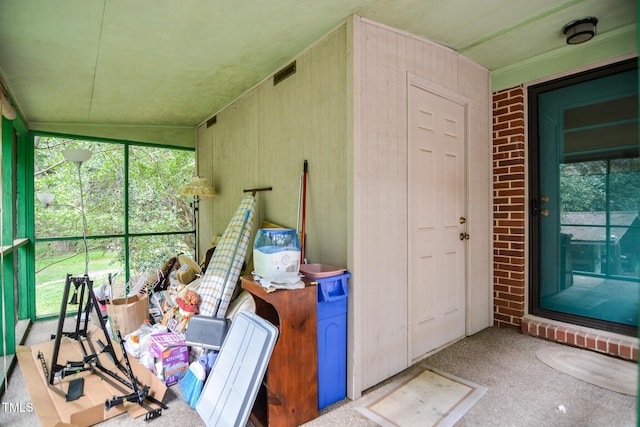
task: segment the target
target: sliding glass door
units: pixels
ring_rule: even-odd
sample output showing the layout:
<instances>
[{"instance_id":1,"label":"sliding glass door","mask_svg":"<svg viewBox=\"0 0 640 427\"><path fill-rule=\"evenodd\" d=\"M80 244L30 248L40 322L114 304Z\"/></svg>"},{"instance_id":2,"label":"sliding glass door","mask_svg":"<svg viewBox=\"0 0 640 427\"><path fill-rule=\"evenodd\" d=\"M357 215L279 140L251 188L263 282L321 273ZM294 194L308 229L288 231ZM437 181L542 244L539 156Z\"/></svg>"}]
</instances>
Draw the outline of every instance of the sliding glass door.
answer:
<instances>
[{"instance_id":1,"label":"sliding glass door","mask_svg":"<svg viewBox=\"0 0 640 427\"><path fill-rule=\"evenodd\" d=\"M530 308L532 313L559 320L635 335L638 322L640 223L640 165L638 155L638 100L637 69L630 63L531 88L529 92L532 120L530 144L531 164L531 301Z\"/></svg>"}]
</instances>

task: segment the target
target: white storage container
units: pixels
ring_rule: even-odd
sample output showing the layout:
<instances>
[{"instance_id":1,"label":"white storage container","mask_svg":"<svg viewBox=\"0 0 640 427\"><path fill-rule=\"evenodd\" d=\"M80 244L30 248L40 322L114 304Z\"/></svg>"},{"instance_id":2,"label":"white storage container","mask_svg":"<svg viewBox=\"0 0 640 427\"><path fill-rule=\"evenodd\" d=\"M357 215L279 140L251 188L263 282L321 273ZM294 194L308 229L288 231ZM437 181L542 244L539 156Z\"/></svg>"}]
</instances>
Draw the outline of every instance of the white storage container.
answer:
<instances>
[{"instance_id":1,"label":"white storage container","mask_svg":"<svg viewBox=\"0 0 640 427\"><path fill-rule=\"evenodd\" d=\"M263 228L258 230L254 241L253 256L255 274L270 279L283 278L287 276L298 276L300 265L300 245L296 231L292 229L276 228Z\"/></svg>"}]
</instances>

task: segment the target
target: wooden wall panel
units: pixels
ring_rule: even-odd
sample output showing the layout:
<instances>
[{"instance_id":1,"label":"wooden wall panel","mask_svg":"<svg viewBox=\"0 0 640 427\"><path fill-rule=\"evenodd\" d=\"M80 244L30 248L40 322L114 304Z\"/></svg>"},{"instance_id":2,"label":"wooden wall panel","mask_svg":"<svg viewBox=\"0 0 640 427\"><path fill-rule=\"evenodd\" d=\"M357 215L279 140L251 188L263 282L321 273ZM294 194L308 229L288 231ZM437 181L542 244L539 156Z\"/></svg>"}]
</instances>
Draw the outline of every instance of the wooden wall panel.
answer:
<instances>
[{"instance_id":1,"label":"wooden wall panel","mask_svg":"<svg viewBox=\"0 0 640 427\"><path fill-rule=\"evenodd\" d=\"M218 114L216 124L207 130L198 130L198 166L202 175L210 178L220 194L202 205L201 216L209 223L201 226L202 233L218 234L224 231L246 188L272 186L274 191L259 194L256 223L264 219L294 228L297 222L299 183L304 158L309 161L307 208L307 257L309 261L335 264L348 267L353 277L349 280L348 347L348 397L357 399L364 390L408 367L407 182L407 74L411 73L468 98L470 103L469 174L475 178L469 187L472 239L469 273L475 278L468 297L479 300L470 309L469 332L477 331L487 326L490 289L488 251L486 247L490 240L490 157L488 72L446 48L403 32L355 16L351 21L327 35L297 57L297 73L275 86L268 78Z\"/></svg>"},{"instance_id":2,"label":"wooden wall panel","mask_svg":"<svg viewBox=\"0 0 640 427\"><path fill-rule=\"evenodd\" d=\"M469 260L468 267L469 288L467 298L470 302L467 329L469 335L477 332L493 324L493 288L492 203L492 170L493 158L491 134L492 114L490 76L483 67L460 55L458 61L458 92L470 100L468 116L470 131L468 149L469 176L467 189L468 209L467 213L468 227L467 231L471 237L468 243Z\"/></svg>"},{"instance_id":3,"label":"wooden wall panel","mask_svg":"<svg viewBox=\"0 0 640 427\"><path fill-rule=\"evenodd\" d=\"M202 161L200 166L209 173L219 194L202 214L212 223L212 233L222 234L244 194L243 189L272 186L272 192L259 192L254 230L263 219L292 228L297 226L300 182L304 159L308 160L309 168L306 217L307 242L306 253L309 262L326 263L346 266L346 137L346 32L344 24L296 57L296 73L274 86L272 78L268 78L217 114L217 123L210 128L212 157ZM207 142L198 138L198 147Z\"/></svg>"},{"instance_id":4,"label":"wooden wall panel","mask_svg":"<svg viewBox=\"0 0 640 427\"><path fill-rule=\"evenodd\" d=\"M355 106L354 141L354 195L359 195L353 205L353 221L359 223L353 238L354 275L357 279L353 293L353 306L360 309L353 319L359 334L354 344L353 354L361 357L361 370L352 372L353 394L357 398L358 389L363 390L408 367L408 294L407 255L408 251L407 210L407 74L412 73L448 90L465 95L473 105L472 116L482 118L470 121L470 146L470 156L481 156L469 163L469 175L474 177L473 192L478 191L471 200L474 205L473 212L482 211L470 225L474 229L479 243L470 256L471 273L480 274L470 296L482 300L471 309L474 332L489 325L488 295L490 290L486 243L490 242L488 213L489 209L490 161L487 154L490 147L488 109L490 105L487 70L471 65L450 49L368 20L354 17L353 29L355 69L360 70L354 77ZM476 177L486 177L486 182L476 183ZM481 247L483 256L475 257ZM482 268L474 267L484 262Z\"/></svg>"}]
</instances>

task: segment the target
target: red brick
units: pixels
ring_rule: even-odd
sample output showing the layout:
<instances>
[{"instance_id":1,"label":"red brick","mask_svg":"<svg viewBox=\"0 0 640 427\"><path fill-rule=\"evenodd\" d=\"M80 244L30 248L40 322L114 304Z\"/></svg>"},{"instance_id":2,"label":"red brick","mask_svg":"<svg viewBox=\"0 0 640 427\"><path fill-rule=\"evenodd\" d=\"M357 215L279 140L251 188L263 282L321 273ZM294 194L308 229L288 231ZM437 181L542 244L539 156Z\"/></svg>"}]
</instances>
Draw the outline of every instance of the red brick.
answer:
<instances>
[{"instance_id":1,"label":"red brick","mask_svg":"<svg viewBox=\"0 0 640 427\"><path fill-rule=\"evenodd\" d=\"M523 114L519 113L515 113L518 114L518 118L509 122L509 126L513 128L520 128L524 129L525 123L523 116Z\"/></svg>"},{"instance_id":2,"label":"red brick","mask_svg":"<svg viewBox=\"0 0 640 427\"><path fill-rule=\"evenodd\" d=\"M516 295L501 293L499 294L499 298L509 301L517 301L515 302L521 301L521 297ZM513 308L515 307L510 307Z\"/></svg>"},{"instance_id":3,"label":"red brick","mask_svg":"<svg viewBox=\"0 0 640 427\"><path fill-rule=\"evenodd\" d=\"M524 297L523 299L525 293L524 284L522 281L516 282L520 284L521 285L514 285L510 291L511 294L520 296L522 301L524 301Z\"/></svg>"},{"instance_id":4,"label":"red brick","mask_svg":"<svg viewBox=\"0 0 640 427\"><path fill-rule=\"evenodd\" d=\"M514 310L510 309L507 307L502 307L500 311L501 313L509 315L520 318L524 315L524 312L521 310Z\"/></svg>"},{"instance_id":5,"label":"red brick","mask_svg":"<svg viewBox=\"0 0 640 427\"><path fill-rule=\"evenodd\" d=\"M560 342L565 343L566 341L566 329L563 327L558 327L557 331L556 332L556 340Z\"/></svg>"},{"instance_id":6,"label":"red brick","mask_svg":"<svg viewBox=\"0 0 640 427\"><path fill-rule=\"evenodd\" d=\"M522 135L524 132L524 128L520 127L516 128L511 128L499 131L497 134L498 137L502 137L514 135Z\"/></svg>"},{"instance_id":7,"label":"red brick","mask_svg":"<svg viewBox=\"0 0 640 427\"><path fill-rule=\"evenodd\" d=\"M499 107L496 109L494 109L493 113L494 119L498 119L500 115L501 116L507 114L511 111L508 110L510 110L508 106L503 106L505 107ZM505 126L509 125L507 124L509 123L504 123ZM495 125L494 128L495 130Z\"/></svg>"},{"instance_id":8,"label":"red brick","mask_svg":"<svg viewBox=\"0 0 640 427\"><path fill-rule=\"evenodd\" d=\"M555 335L556 329L555 327L551 325L547 325L546 328L545 332L545 336L546 338L551 340L555 340Z\"/></svg>"},{"instance_id":9,"label":"red brick","mask_svg":"<svg viewBox=\"0 0 640 427\"><path fill-rule=\"evenodd\" d=\"M514 280L507 278L501 278L500 280L500 284L508 286L520 286L522 285L522 281Z\"/></svg>"},{"instance_id":10,"label":"red brick","mask_svg":"<svg viewBox=\"0 0 640 427\"><path fill-rule=\"evenodd\" d=\"M498 222L501 224L499 225L504 227L517 226L523 227L524 225L523 221L503 220L502 220Z\"/></svg>"},{"instance_id":11,"label":"red brick","mask_svg":"<svg viewBox=\"0 0 640 427\"><path fill-rule=\"evenodd\" d=\"M522 159L517 159L508 158L508 159L499 161L499 166L503 166L522 165L524 163Z\"/></svg>"},{"instance_id":12,"label":"red brick","mask_svg":"<svg viewBox=\"0 0 640 427\"><path fill-rule=\"evenodd\" d=\"M610 338L608 342L607 353L612 354L610 355L618 356L620 353L619 348L620 344L619 340L611 338Z\"/></svg>"},{"instance_id":13,"label":"red brick","mask_svg":"<svg viewBox=\"0 0 640 427\"><path fill-rule=\"evenodd\" d=\"M494 292L506 292L508 289L508 287L504 285L500 284L498 284L494 286Z\"/></svg>"},{"instance_id":14,"label":"red brick","mask_svg":"<svg viewBox=\"0 0 640 427\"><path fill-rule=\"evenodd\" d=\"M577 332L576 335L576 345L580 347L585 347L585 342L586 342L585 338L586 334L582 332Z\"/></svg>"},{"instance_id":15,"label":"red brick","mask_svg":"<svg viewBox=\"0 0 640 427\"><path fill-rule=\"evenodd\" d=\"M524 220L526 204L525 195L525 117L524 90L522 85L492 94L493 112L493 198L494 226L493 230L494 276L494 323L502 327L517 325L524 329L538 328L533 324L521 325L525 304L525 267L524 249L525 225ZM510 305L508 310L504 304Z\"/></svg>"},{"instance_id":16,"label":"red brick","mask_svg":"<svg viewBox=\"0 0 640 427\"><path fill-rule=\"evenodd\" d=\"M511 152L515 150L518 150L522 148L519 143L510 141L507 137L507 143L503 144L500 144L498 148L498 152ZM497 140L494 140L494 144L495 142ZM499 140L502 141L502 138Z\"/></svg>"},{"instance_id":17,"label":"red brick","mask_svg":"<svg viewBox=\"0 0 640 427\"><path fill-rule=\"evenodd\" d=\"M597 348L596 341L596 336L594 335L586 334L585 338L586 342L585 344L587 348L594 350L598 349Z\"/></svg>"},{"instance_id":18,"label":"red brick","mask_svg":"<svg viewBox=\"0 0 640 427\"><path fill-rule=\"evenodd\" d=\"M516 256L514 257L522 256L522 252L520 251L507 250L507 248L501 248L498 253L499 255L510 256ZM499 242L500 244L504 244L504 242Z\"/></svg>"},{"instance_id":19,"label":"red brick","mask_svg":"<svg viewBox=\"0 0 640 427\"><path fill-rule=\"evenodd\" d=\"M524 127L523 113L516 112L514 113L510 113L503 115L498 115L498 119L502 122L506 120L507 121L511 121L522 120L520 127ZM513 123L509 123L511 128L516 127L511 124ZM494 113L494 117L496 116Z\"/></svg>"},{"instance_id":20,"label":"red brick","mask_svg":"<svg viewBox=\"0 0 640 427\"><path fill-rule=\"evenodd\" d=\"M570 345L575 345L576 343L576 339L575 332L571 330L568 330L566 334L566 343Z\"/></svg>"},{"instance_id":21,"label":"red brick","mask_svg":"<svg viewBox=\"0 0 640 427\"><path fill-rule=\"evenodd\" d=\"M522 87L515 87L517 88L512 88L509 92L509 98L515 103L524 103L524 91Z\"/></svg>"},{"instance_id":22,"label":"red brick","mask_svg":"<svg viewBox=\"0 0 640 427\"><path fill-rule=\"evenodd\" d=\"M619 346L619 353L620 357L627 359L631 359L631 346L628 344L624 343Z\"/></svg>"},{"instance_id":23,"label":"red brick","mask_svg":"<svg viewBox=\"0 0 640 427\"><path fill-rule=\"evenodd\" d=\"M525 306L524 300L523 302L521 297L521 301L512 301L509 303L509 307L512 309L521 311L523 312L525 307L524 304Z\"/></svg>"},{"instance_id":24,"label":"red brick","mask_svg":"<svg viewBox=\"0 0 640 427\"><path fill-rule=\"evenodd\" d=\"M492 100L493 102L497 102L503 99L505 99L509 97L509 91L507 90L504 91L496 92L493 94Z\"/></svg>"},{"instance_id":25,"label":"red brick","mask_svg":"<svg viewBox=\"0 0 640 427\"><path fill-rule=\"evenodd\" d=\"M495 321L508 323L511 322L511 317L503 315L497 312L495 313L494 314L494 319Z\"/></svg>"}]
</instances>

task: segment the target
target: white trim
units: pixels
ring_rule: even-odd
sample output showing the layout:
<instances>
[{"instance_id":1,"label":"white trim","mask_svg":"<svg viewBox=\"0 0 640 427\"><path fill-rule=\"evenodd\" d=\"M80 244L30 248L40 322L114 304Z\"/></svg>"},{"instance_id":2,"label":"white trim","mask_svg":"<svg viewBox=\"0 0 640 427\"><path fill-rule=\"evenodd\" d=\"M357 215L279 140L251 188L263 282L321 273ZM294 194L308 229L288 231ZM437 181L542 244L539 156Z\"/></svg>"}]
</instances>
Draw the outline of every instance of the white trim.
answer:
<instances>
[{"instance_id":1,"label":"white trim","mask_svg":"<svg viewBox=\"0 0 640 427\"><path fill-rule=\"evenodd\" d=\"M529 87L561 78L574 75L582 72L591 70L605 66L614 64L638 57L638 52L632 53L605 60L600 61L590 64L562 72L547 76L527 82L521 84L526 93ZM503 89L497 92L511 89ZM528 110L525 107L525 112ZM520 86L518 85L513 88Z\"/></svg>"}]
</instances>

